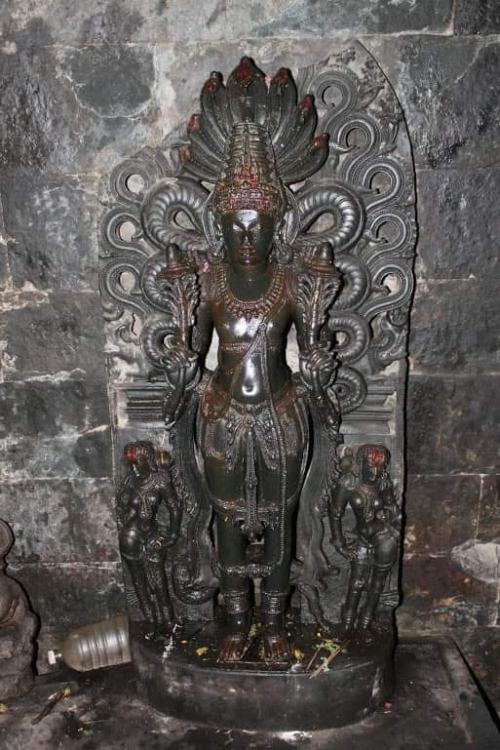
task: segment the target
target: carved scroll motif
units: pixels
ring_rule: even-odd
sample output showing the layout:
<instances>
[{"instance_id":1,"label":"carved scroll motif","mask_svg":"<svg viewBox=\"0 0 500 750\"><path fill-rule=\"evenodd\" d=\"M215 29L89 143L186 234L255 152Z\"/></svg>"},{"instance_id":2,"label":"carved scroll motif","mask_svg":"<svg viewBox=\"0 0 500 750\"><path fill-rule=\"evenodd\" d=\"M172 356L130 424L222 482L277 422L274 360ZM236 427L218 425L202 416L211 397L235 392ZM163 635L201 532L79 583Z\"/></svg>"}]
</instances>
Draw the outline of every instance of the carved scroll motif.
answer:
<instances>
[{"instance_id":1,"label":"carved scroll motif","mask_svg":"<svg viewBox=\"0 0 500 750\"><path fill-rule=\"evenodd\" d=\"M343 288L331 311L328 327L333 334L342 334L343 342L337 350L341 362L336 386L343 414L361 408L367 394L367 375L380 373L390 362L405 356L409 308L413 287L412 265L416 238L414 183L407 135L400 106L388 82L374 61L357 44L324 62L299 72L298 88L313 93L319 113L319 127L330 134L330 156L322 170L295 195L300 209L309 226L326 213L333 217L333 227L306 234L307 242L330 239L335 236L337 206L328 193L329 187L314 187L315 182L324 185L330 175L356 196L360 206L354 241L345 240L337 243L336 264L343 277Z\"/></svg>"}]
</instances>

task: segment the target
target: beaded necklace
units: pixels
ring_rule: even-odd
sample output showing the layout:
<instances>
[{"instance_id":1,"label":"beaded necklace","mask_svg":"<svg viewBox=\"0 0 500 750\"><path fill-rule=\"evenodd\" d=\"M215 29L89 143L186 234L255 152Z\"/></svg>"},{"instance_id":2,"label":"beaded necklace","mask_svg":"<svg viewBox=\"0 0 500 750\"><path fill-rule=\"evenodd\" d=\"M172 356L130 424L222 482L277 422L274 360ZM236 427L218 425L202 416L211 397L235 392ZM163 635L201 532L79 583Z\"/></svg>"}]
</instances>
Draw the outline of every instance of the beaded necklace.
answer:
<instances>
[{"instance_id":1,"label":"beaded necklace","mask_svg":"<svg viewBox=\"0 0 500 750\"><path fill-rule=\"evenodd\" d=\"M226 265L221 265L216 269L215 276L215 295L218 302L220 301L225 309L237 317L244 317L247 321L257 316L265 318L283 297L284 284L285 274L283 268L276 266L268 289L264 295L256 300L242 300L235 295L230 288L228 276L228 270Z\"/></svg>"}]
</instances>

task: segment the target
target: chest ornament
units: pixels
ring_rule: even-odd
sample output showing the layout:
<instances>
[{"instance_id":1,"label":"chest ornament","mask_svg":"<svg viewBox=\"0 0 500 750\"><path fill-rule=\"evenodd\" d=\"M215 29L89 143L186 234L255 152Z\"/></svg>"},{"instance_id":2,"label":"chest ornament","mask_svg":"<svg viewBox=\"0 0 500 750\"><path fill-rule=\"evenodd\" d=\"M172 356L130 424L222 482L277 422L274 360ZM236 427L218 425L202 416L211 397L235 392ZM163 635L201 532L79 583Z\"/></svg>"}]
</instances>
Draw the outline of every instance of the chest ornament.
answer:
<instances>
[{"instance_id":1,"label":"chest ornament","mask_svg":"<svg viewBox=\"0 0 500 750\"><path fill-rule=\"evenodd\" d=\"M285 301L284 287L285 283L285 270L279 266L276 267L269 287L266 293L256 300L240 300L231 290L226 266L220 265L215 272L215 279L214 290L217 303L222 305L224 310L238 318L244 318L248 321L256 317L267 318L272 311Z\"/></svg>"}]
</instances>

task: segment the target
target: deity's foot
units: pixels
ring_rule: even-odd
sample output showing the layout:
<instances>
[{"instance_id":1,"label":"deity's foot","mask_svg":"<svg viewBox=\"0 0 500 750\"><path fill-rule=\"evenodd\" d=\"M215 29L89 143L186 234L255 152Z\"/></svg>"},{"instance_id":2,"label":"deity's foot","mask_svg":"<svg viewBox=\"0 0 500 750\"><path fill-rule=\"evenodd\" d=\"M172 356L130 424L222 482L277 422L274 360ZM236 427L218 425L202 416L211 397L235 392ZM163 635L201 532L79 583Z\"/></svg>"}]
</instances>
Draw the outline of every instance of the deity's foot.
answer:
<instances>
[{"instance_id":1,"label":"deity's foot","mask_svg":"<svg viewBox=\"0 0 500 750\"><path fill-rule=\"evenodd\" d=\"M264 649L264 659L266 663L286 663L291 661L291 648L287 636L283 630L268 630L263 633L262 638Z\"/></svg>"},{"instance_id":2,"label":"deity's foot","mask_svg":"<svg viewBox=\"0 0 500 750\"><path fill-rule=\"evenodd\" d=\"M248 634L245 632L235 632L229 633L223 638L219 649L218 662L223 663L231 663L239 661L243 658L248 646Z\"/></svg>"},{"instance_id":3,"label":"deity's foot","mask_svg":"<svg viewBox=\"0 0 500 750\"><path fill-rule=\"evenodd\" d=\"M351 622L347 622L343 621L337 629L338 633L341 637L345 638L353 636L356 630L355 627L354 622L350 621Z\"/></svg>"}]
</instances>

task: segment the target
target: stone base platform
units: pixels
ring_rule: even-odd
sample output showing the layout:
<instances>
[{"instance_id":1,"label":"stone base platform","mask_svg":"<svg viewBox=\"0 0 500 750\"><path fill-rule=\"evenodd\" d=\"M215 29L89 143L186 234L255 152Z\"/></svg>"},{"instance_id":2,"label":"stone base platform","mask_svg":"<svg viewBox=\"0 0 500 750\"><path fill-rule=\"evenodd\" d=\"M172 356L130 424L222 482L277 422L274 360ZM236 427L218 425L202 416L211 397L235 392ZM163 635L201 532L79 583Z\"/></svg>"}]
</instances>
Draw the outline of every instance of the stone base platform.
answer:
<instances>
[{"instance_id":1,"label":"stone base platform","mask_svg":"<svg viewBox=\"0 0 500 750\"><path fill-rule=\"evenodd\" d=\"M195 704L197 721L211 727L251 730L258 726L264 731L308 731L343 726L359 721L384 704L394 690L393 665L394 639L391 632L363 639L319 631L315 625L299 625L290 614L286 624L294 657L291 664L266 664L263 655L259 627L255 628L248 650L243 660L229 667L217 662L218 646L223 634L218 623L211 623L189 638L181 634L167 642L150 640L137 628L131 632L131 650L143 695L155 708L176 719L189 720Z\"/></svg>"},{"instance_id":2,"label":"stone base platform","mask_svg":"<svg viewBox=\"0 0 500 750\"><path fill-rule=\"evenodd\" d=\"M24 698L6 703L6 712L0 715L0 747L12 750L200 750L354 750L436 750L496 750L500 745L500 736L490 712L455 646L450 640L419 639L400 641L395 654L395 691L391 701L359 722L342 728L302 732L261 732L258 725L251 731L212 728L198 725L197 706L193 701L189 721L178 721L156 711L138 696L135 674L130 665L84 674L61 670L35 679L35 688ZM60 702L51 714L34 727L30 721L42 710L52 692L69 685L72 695Z\"/></svg>"}]
</instances>

